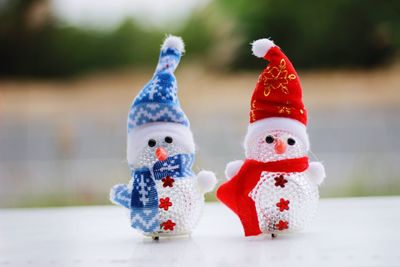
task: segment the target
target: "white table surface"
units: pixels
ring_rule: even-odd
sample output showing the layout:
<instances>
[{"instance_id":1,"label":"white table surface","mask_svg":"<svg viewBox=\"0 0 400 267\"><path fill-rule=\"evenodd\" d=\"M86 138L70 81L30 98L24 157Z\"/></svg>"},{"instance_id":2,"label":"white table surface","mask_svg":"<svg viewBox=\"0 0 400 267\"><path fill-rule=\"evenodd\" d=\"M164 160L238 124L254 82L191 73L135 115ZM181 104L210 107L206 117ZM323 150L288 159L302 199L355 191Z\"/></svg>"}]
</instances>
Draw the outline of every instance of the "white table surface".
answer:
<instances>
[{"instance_id":1,"label":"white table surface","mask_svg":"<svg viewBox=\"0 0 400 267\"><path fill-rule=\"evenodd\" d=\"M158 242L143 237L130 228L127 213L123 208L106 206L36 209L18 209L0 210L0 266L161 266L312 266L400 266L400 197L329 199L321 200L318 216L312 225L304 232L287 236L279 236L273 240L267 236L252 238L244 238L239 220L226 207L216 203L206 205L202 219L191 237L162 239Z\"/></svg>"}]
</instances>

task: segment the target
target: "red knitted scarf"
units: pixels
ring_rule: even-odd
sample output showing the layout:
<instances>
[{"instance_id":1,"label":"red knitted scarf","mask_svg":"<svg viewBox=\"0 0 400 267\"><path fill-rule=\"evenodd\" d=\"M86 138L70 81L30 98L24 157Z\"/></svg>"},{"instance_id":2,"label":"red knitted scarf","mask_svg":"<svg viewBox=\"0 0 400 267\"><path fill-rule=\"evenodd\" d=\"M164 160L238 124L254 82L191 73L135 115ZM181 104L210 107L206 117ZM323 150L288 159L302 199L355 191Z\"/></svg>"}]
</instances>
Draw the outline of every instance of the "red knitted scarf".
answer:
<instances>
[{"instance_id":1,"label":"red knitted scarf","mask_svg":"<svg viewBox=\"0 0 400 267\"><path fill-rule=\"evenodd\" d=\"M222 184L217 191L217 197L220 200L238 215L243 225L246 236L257 235L261 233L259 226L255 205L254 201L249 196L249 194L257 184L263 171L272 172L281 172L285 173L298 172L304 172L308 167L308 157L304 157L300 158L290 159L271 162L261 162L249 159L245 160L241 168L237 174L228 181Z\"/></svg>"}]
</instances>

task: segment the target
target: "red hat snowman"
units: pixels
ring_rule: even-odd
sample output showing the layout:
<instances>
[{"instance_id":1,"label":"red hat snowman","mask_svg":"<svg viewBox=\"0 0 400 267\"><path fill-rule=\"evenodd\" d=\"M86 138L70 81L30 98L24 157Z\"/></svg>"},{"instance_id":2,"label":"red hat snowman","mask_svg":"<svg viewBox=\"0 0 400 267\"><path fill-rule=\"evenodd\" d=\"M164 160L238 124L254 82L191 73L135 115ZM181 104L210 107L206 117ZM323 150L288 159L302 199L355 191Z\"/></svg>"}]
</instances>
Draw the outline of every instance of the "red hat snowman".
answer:
<instances>
[{"instance_id":1,"label":"red hat snowman","mask_svg":"<svg viewBox=\"0 0 400 267\"><path fill-rule=\"evenodd\" d=\"M323 181L325 174L323 165L318 162L309 163L307 155L310 146L306 130L307 120L307 113L302 100L302 90L298 75L290 61L277 45L268 39L260 39L252 43L252 51L255 56L266 59L269 63L259 77L251 99L250 122L244 143L246 159L228 163L225 171L228 181L221 185L217 192L217 197L240 217L246 236L264 233L274 234L300 230L309 222L315 212L318 201L318 185Z\"/></svg>"}]
</instances>

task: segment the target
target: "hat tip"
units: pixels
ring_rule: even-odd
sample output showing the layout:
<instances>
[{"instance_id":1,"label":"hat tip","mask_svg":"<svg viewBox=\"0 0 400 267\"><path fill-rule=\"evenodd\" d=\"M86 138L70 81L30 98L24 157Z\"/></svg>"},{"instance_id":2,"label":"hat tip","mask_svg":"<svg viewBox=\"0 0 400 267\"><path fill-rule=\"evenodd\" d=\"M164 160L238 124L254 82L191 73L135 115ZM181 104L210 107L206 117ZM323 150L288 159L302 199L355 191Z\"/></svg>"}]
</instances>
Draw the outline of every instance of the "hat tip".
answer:
<instances>
[{"instance_id":1,"label":"hat tip","mask_svg":"<svg viewBox=\"0 0 400 267\"><path fill-rule=\"evenodd\" d=\"M162 50L169 48L172 48L177 50L181 53L183 53L185 52L185 48L184 43L181 37L172 35L168 35L164 41L163 45L162 46Z\"/></svg>"},{"instance_id":2,"label":"hat tip","mask_svg":"<svg viewBox=\"0 0 400 267\"><path fill-rule=\"evenodd\" d=\"M252 45L252 49L253 55L260 58L264 57L269 50L276 45L274 43L273 41L266 38L262 38L264 39L259 39L253 42Z\"/></svg>"}]
</instances>

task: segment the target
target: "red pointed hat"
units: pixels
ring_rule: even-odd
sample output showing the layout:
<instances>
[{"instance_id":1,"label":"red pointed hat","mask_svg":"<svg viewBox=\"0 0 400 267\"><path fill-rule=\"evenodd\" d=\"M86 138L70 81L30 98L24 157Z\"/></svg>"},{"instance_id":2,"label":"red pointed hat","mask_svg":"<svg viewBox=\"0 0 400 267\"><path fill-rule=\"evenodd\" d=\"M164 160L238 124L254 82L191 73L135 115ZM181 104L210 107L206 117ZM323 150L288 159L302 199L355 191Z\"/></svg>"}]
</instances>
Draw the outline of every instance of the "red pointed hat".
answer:
<instances>
[{"instance_id":1,"label":"red pointed hat","mask_svg":"<svg viewBox=\"0 0 400 267\"><path fill-rule=\"evenodd\" d=\"M269 63L260 75L253 93L251 102L249 133L258 128L279 129L292 131L300 136L308 146L308 137L306 133L307 117L307 113L302 100L302 90L299 78L291 62L281 50L281 49L268 39L260 39L252 42L252 51L255 56L266 59Z\"/></svg>"},{"instance_id":2,"label":"red pointed hat","mask_svg":"<svg viewBox=\"0 0 400 267\"><path fill-rule=\"evenodd\" d=\"M270 62L259 77L251 100L250 123L263 119L273 117L282 117L295 119L305 125L307 124L307 114L302 99L302 91L299 78L291 62L281 50L273 41L266 39L260 39L252 43L252 49L255 56L263 58Z\"/></svg>"}]
</instances>

